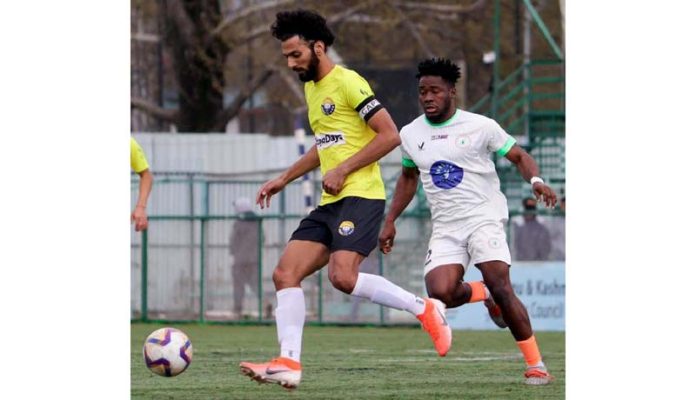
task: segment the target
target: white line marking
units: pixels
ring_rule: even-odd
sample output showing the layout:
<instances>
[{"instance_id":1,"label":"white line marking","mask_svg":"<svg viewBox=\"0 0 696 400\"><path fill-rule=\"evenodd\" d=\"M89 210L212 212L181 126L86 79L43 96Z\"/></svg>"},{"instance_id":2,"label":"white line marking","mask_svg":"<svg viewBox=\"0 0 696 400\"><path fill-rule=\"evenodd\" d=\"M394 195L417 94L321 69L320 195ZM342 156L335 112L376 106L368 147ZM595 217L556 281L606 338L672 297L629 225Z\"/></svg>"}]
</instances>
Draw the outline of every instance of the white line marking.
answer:
<instances>
[{"instance_id":1,"label":"white line marking","mask_svg":"<svg viewBox=\"0 0 696 400\"><path fill-rule=\"evenodd\" d=\"M352 353L372 353L376 351L373 349L349 349L349 352Z\"/></svg>"},{"instance_id":2,"label":"white line marking","mask_svg":"<svg viewBox=\"0 0 696 400\"><path fill-rule=\"evenodd\" d=\"M397 363L401 362L405 363L416 362L420 362L420 363L429 361L436 362L467 362L490 361L510 360L514 360L523 359L522 355L509 355L505 356L476 357L448 357L440 359L409 358L401 358L381 359L377 361L384 362Z\"/></svg>"}]
</instances>

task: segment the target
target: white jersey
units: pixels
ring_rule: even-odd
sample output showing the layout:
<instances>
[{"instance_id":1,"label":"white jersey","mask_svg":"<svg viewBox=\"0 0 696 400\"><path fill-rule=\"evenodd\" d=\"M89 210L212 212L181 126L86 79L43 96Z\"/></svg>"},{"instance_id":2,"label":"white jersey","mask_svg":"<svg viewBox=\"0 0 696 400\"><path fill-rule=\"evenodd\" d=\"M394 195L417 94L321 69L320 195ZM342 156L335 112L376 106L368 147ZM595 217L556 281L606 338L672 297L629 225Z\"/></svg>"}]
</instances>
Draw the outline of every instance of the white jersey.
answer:
<instances>
[{"instance_id":1,"label":"white jersey","mask_svg":"<svg viewBox=\"0 0 696 400\"><path fill-rule=\"evenodd\" d=\"M432 124L423 114L400 130L403 165L407 167L417 167L431 210L433 222L433 230L440 229L450 230L467 226L472 227L490 222L505 222L508 217L507 201L500 189L500 182L491 157L492 151L504 156L515 143L515 139L508 134L493 120L487 117L457 109L454 115L448 120L439 124Z\"/></svg>"}]
</instances>

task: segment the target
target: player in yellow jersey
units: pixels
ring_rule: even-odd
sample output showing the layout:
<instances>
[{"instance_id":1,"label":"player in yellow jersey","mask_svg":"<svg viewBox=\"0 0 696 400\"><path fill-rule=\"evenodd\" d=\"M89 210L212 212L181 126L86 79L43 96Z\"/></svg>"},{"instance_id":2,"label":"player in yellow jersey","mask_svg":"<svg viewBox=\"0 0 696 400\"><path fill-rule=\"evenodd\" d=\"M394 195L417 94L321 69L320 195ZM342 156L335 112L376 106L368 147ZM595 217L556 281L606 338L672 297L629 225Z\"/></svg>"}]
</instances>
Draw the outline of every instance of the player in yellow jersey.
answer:
<instances>
[{"instance_id":1,"label":"player in yellow jersey","mask_svg":"<svg viewBox=\"0 0 696 400\"><path fill-rule=\"evenodd\" d=\"M135 222L135 228L137 232L148 228L148 222L146 208L153 181L153 177L149 170L149 165L142 149L135 139L131 137L130 145L131 169L140 176L139 193L136 205L131 215L131 222Z\"/></svg>"},{"instance_id":2,"label":"player in yellow jersey","mask_svg":"<svg viewBox=\"0 0 696 400\"><path fill-rule=\"evenodd\" d=\"M315 136L315 145L303 156L278 177L265 183L258 192L256 202L263 208L270 205L271 197L282 190L288 183L318 167L321 171L323 192L319 206L303 219L291 237L273 273L277 297L276 320L281 355L267 363L257 364L242 362L240 366L242 373L261 383L277 383L287 388L295 388L299 384L302 373L300 358L305 311L304 295L300 285L303 279L328 264L328 276L334 287L345 293L367 299L378 304L410 312L419 319L433 341L438 354L444 356L451 346L451 330L444 317L444 304L435 299L423 299L399 287L381 276L359 272L359 264L377 245L379 230L385 207L385 191L377 161L400 144L397 128L388 113L375 97L368 83L358 73L337 65L327 56L327 50L335 40L323 17L310 11L279 12L271 28L273 36L281 42L281 49L288 65L305 84L305 94L310 124Z\"/></svg>"}]
</instances>

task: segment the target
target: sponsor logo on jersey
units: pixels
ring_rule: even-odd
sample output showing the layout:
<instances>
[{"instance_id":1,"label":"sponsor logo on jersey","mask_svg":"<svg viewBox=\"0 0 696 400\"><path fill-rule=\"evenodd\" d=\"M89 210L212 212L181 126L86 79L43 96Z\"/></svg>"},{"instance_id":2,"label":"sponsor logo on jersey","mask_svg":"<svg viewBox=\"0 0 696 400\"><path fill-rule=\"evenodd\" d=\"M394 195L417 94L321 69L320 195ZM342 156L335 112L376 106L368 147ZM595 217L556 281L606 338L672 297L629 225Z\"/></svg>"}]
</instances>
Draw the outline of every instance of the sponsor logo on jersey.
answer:
<instances>
[{"instance_id":1,"label":"sponsor logo on jersey","mask_svg":"<svg viewBox=\"0 0 696 400\"><path fill-rule=\"evenodd\" d=\"M322 103L321 106L322 112L327 116L332 114L335 110L335 104L331 98L327 97Z\"/></svg>"},{"instance_id":2,"label":"sponsor logo on jersey","mask_svg":"<svg viewBox=\"0 0 696 400\"><path fill-rule=\"evenodd\" d=\"M354 232L355 227L352 221L342 221L338 228L338 233L343 236L348 236Z\"/></svg>"},{"instance_id":3,"label":"sponsor logo on jersey","mask_svg":"<svg viewBox=\"0 0 696 400\"><path fill-rule=\"evenodd\" d=\"M499 239L497 238L490 238L489 241L489 245L490 247L495 249L499 248L501 244Z\"/></svg>"},{"instance_id":4,"label":"sponsor logo on jersey","mask_svg":"<svg viewBox=\"0 0 696 400\"><path fill-rule=\"evenodd\" d=\"M380 105L379 101L375 99L373 99L362 107L359 111L359 114L361 118L365 119L365 116L371 112L374 108Z\"/></svg>"},{"instance_id":5,"label":"sponsor logo on jersey","mask_svg":"<svg viewBox=\"0 0 696 400\"><path fill-rule=\"evenodd\" d=\"M365 96L369 96L369 93L362 88L361 89L360 87L359 92Z\"/></svg>"},{"instance_id":6,"label":"sponsor logo on jersey","mask_svg":"<svg viewBox=\"0 0 696 400\"><path fill-rule=\"evenodd\" d=\"M463 175L463 169L455 164L444 160L440 160L435 162L430 168L430 172L433 184L437 187L443 189L451 189L457 186L462 181Z\"/></svg>"},{"instance_id":7,"label":"sponsor logo on jersey","mask_svg":"<svg viewBox=\"0 0 696 400\"><path fill-rule=\"evenodd\" d=\"M319 134L315 135L315 143L318 149L325 149L332 146L337 145L346 144L343 132L338 131L336 132L328 132L323 134Z\"/></svg>"},{"instance_id":8,"label":"sponsor logo on jersey","mask_svg":"<svg viewBox=\"0 0 696 400\"><path fill-rule=\"evenodd\" d=\"M425 149L424 148L424 142L420 142L422 143L418 145L418 149L421 150Z\"/></svg>"},{"instance_id":9,"label":"sponsor logo on jersey","mask_svg":"<svg viewBox=\"0 0 696 400\"><path fill-rule=\"evenodd\" d=\"M431 261L432 250L430 249L428 249L428 251L426 255L426 259L424 265L427 266L432 260Z\"/></svg>"},{"instance_id":10,"label":"sponsor logo on jersey","mask_svg":"<svg viewBox=\"0 0 696 400\"><path fill-rule=\"evenodd\" d=\"M440 134L436 135L433 135L431 136L431 140L439 140L446 139L448 138L448 134Z\"/></svg>"}]
</instances>

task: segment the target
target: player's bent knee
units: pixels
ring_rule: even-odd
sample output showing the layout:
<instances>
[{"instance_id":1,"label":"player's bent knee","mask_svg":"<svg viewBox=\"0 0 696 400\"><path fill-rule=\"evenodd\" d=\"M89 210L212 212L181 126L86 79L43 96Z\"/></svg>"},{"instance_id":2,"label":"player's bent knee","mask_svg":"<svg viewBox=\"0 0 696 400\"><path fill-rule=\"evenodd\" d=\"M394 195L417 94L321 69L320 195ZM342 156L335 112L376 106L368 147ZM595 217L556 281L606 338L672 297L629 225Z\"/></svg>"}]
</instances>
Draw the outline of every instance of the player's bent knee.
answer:
<instances>
[{"instance_id":1,"label":"player's bent knee","mask_svg":"<svg viewBox=\"0 0 696 400\"><path fill-rule=\"evenodd\" d=\"M294 287L299 285L299 280L291 270L277 266L273 272L272 278L274 283L277 290L283 289L289 287Z\"/></svg>"},{"instance_id":2,"label":"player's bent knee","mask_svg":"<svg viewBox=\"0 0 696 400\"><path fill-rule=\"evenodd\" d=\"M351 294L354 290L357 279L357 276L343 272L331 271L329 275L329 279L333 286L337 289L347 294Z\"/></svg>"},{"instance_id":3,"label":"player's bent knee","mask_svg":"<svg viewBox=\"0 0 696 400\"><path fill-rule=\"evenodd\" d=\"M449 288L442 286L436 286L434 287L428 288L428 297L436 299L442 301L447 307L451 307L454 302L453 291Z\"/></svg>"}]
</instances>

